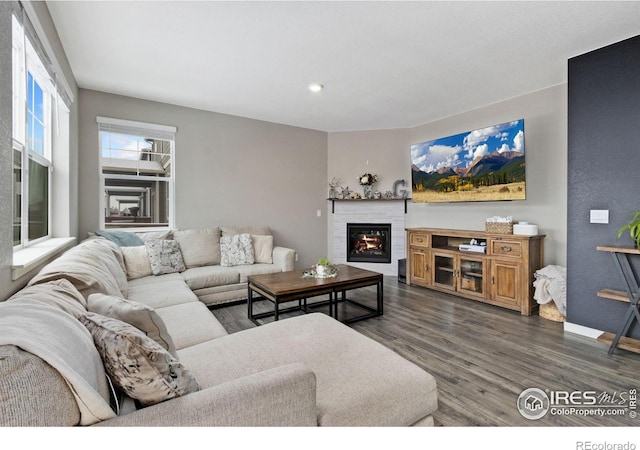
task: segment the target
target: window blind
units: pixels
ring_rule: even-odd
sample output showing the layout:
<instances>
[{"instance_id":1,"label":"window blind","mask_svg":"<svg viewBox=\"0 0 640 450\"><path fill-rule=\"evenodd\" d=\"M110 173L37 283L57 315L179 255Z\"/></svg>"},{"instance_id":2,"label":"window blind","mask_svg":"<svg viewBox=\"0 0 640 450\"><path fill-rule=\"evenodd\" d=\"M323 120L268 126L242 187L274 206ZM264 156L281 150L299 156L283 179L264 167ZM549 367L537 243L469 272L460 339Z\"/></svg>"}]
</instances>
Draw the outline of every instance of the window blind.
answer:
<instances>
[{"instance_id":1,"label":"window blind","mask_svg":"<svg viewBox=\"0 0 640 450\"><path fill-rule=\"evenodd\" d=\"M98 116L96 119L99 126L99 131L138 136L149 138L165 140L174 140L175 135L177 128L173 126L161 125L118 119L102 117Z\"/></svg>"},{"instance_id":2,"label":"window blind","mask_svg":"<svg viewBox=\"0 0 640 450\"><path fill-rule=\"evenodd\" d=\"M68 108L70 108L74 99L73 94L52 51L40 26L32 6L17 1L13 2L13 14L17 20L22 26L25 34L29 40L42 63L49 77L52 84L59 95ZM29 17L33 15L33 20ZM40 29L40 34L36 29ZM37 27L33 25L37 23ZM42 34L42 39L39 38Z\"/></svg>"}]
</instances>

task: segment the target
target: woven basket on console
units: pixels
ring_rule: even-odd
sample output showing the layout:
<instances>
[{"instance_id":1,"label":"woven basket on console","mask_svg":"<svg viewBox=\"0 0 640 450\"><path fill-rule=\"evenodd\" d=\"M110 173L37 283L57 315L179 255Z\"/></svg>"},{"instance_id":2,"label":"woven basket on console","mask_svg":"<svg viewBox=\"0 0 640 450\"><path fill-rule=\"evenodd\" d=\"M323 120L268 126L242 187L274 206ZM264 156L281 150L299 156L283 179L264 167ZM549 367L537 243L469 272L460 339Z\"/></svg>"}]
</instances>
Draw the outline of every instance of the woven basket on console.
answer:
<instances>
[{"instance_id":1,"label":"woven basket on console","mask_svg":"<svg viewBox=\"0 0 640 450\"><path fill-rule=\"evenodd\" d=\"M486 232L490 233L507 234L513 234L513 222L485 222L486 227Z\"/></svg>"},{"instance_id":2,"label":"woven basket on console","mask_svg":"<svg viewBox=\"0 0 640 450\"><path fill-rule=\"evenodd\" d=\"M539 315L544 318L550 320L558 322L566 322L566 316L560 313L557 307L553 301L547 302L549 303L539 305Z\"/></svg>"}]
</instances>

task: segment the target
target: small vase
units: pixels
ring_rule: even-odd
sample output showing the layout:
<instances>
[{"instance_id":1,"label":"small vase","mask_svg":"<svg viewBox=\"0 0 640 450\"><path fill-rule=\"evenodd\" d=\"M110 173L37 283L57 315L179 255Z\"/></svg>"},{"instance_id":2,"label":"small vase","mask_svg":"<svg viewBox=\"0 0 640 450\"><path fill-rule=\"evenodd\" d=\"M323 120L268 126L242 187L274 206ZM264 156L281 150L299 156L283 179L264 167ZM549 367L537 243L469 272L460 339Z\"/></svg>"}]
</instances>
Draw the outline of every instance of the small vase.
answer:
<instances>
[{"instance_id":1,"label":"small vase","mask_svg":"<svg viewBox=\"0 0 640 450\"><path fill-rule=\"evenodd\" d=\"M366 199L370 199L373 198L373 187L371 186L366 186L365 184L364 189L364 193L363 197Z\"/></svg>"}]
</instances>

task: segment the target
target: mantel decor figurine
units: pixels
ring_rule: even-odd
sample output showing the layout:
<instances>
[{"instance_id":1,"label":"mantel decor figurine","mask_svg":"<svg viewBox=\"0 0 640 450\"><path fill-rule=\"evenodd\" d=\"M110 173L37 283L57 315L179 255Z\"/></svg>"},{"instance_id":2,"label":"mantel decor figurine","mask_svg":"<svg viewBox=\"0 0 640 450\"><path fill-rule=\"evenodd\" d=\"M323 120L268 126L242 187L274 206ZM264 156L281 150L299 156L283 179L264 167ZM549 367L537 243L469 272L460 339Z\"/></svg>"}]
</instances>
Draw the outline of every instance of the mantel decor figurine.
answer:
<instances>
[{"instance_id":1,"label":"mantel decor figurine","mask_svg":"<svg viewBox=\"0 0 640 450\"><path fill-rule=\"evenodd\" d=\"M329 198L332 199L338 198L338 194L336 189L340 184L340 179L333 177L329 183Z\"/></svg>"},{"instance_id":2,"label":"mantel decor figurine","mask_svg":"<svg viewBox=\"0 0 640 450\"><path fill-rule=\"evenodd\" d=\"M364 193L363 197L367 199L373 198L373 187L378 180L378 176L369 173L365 173L358 178L359 185L363 185Z\"/></svg>"}]
</instances>

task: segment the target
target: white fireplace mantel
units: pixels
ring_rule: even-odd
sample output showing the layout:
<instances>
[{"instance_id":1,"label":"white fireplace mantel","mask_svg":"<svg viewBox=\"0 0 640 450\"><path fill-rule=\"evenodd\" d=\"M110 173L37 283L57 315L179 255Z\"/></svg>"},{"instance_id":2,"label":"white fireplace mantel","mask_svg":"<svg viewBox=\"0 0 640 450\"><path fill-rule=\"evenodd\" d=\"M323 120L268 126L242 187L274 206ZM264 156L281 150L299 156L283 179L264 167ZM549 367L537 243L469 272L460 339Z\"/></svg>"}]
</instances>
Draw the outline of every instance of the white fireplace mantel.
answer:
<instances>
[{"instance_id":1,"label":"white fireplace mantel","mask_svg":"<svg viewBox=\"0 0 640 450\"><path fill-rule=\"evenodd\" d=\"M369 263L349 262L348 264L357 267L378 272L385 275L398 276L398 260L405 258L405 202L401 201L376 200L364 201L333 201L333 223L332 227L333 237L332 248L333 252L332 261L337 264L347 264L347 235L346 231L347 223L391 223L391 236L392 246L391 263Z\"/></svg>"}]
</instances>

